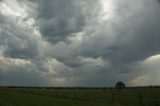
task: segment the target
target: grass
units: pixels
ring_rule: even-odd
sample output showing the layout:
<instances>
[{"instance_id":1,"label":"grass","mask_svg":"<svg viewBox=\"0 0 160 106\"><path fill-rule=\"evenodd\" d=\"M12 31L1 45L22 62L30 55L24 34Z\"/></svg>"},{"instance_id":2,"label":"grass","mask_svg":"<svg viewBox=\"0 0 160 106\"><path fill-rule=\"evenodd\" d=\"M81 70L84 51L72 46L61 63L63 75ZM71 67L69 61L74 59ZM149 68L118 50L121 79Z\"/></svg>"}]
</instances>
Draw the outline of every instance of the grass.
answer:
<instances>
[{"instance_id":1,"label":"grass","mask_svg":"<svg viewBox=\"0 0 160 106\"><path fill-rule=\"evenodd\" d=\"M83 101L74 100L70 100L61 98L57 98L48 96L43 96L30 94L26 93L19 92L12 90L10 90L6 89L8 90L1 89L0 94L0 106L108 106L104 103L95 103Z\"/></svg>"},{"instance_id":2,"label":"grass","mask_svg":"<svg viewBox=\"0 0 160 106\"><path fill-rule=\"evenodd\" d=\"M107 90L101 89L42 89L22 88L10 89L2 88L4 89L0 89L0 106L160 106L160 89L158 88L157 88L152 89L148 88L125 89L121 90L122 91L117 90L105 89Z\"/></svg>"}]
</instances>

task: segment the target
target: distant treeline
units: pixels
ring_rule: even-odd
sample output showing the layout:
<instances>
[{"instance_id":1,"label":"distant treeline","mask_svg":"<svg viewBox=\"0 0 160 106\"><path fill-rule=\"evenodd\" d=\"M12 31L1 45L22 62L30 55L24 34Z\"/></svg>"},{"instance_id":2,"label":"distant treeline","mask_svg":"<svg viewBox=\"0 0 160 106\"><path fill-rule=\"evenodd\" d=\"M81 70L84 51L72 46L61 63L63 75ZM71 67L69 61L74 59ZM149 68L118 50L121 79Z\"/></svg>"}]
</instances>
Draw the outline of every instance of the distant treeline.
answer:
<instances>
[{"instance_id":1,"label":"distant treeline","mask_svg":"<svg viewBox=\"0 0 160 106\"><path fill-rule=\"evenodd\" d=\"M25 88L38 89L117 89L114 87L40 87L26 86L0 86L0 88ZM123 89L137 88L160 88L160 86L137 86L133 87L126 87Z\"/></svg>"}]
</instances>

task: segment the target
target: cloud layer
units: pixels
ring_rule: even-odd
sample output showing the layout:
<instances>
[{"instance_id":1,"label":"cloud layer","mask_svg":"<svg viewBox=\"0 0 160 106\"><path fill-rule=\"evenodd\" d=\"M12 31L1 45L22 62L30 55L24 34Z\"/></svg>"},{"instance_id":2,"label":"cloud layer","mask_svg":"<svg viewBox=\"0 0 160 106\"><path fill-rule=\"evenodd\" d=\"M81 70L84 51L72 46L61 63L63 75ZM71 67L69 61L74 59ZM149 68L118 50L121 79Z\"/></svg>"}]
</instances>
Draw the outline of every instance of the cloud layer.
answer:
<instances>
[{"instance_id":1,"label":"cloud layer","mask_svg":"<svg viewBox=\"0 0 160 106\"><path fill-rule=\"evenodd\" d=\"M160 60L159 56L160 52L160 20L160 2L157 0L136 0L132 1L124 0L110 0L106 1L102 0L83 0L79 1L71 0L37 0L33 1L13 0L12 2L8 0L2 0L0 3L0 85L13 85L36 86L114 86L115 82L121 80L125 82L128 86L147 85L160 85L160 76L158 75L160 66L159 64Z\"/></svg>"}]
</instances>

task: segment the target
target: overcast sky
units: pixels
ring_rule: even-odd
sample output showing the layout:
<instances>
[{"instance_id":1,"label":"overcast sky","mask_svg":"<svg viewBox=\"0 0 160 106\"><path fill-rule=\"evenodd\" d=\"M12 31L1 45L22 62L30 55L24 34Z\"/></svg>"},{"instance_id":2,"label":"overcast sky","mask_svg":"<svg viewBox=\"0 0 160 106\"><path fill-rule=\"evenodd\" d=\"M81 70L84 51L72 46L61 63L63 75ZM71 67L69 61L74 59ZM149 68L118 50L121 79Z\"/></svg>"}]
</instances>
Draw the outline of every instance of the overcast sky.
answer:
<instances>
[{"instance_id":1,"label":"overcast sky","mask_svg":"<svg viewBox=\"0 0 160 106\"><path fill-rule=\"evenodd\" d=\"M36 86L99 86L105 86L109 87L114 85L117 81L123 81L129 86L160 85L160 0L0 0L0 85Z\"/></svg>"}]
</instances>

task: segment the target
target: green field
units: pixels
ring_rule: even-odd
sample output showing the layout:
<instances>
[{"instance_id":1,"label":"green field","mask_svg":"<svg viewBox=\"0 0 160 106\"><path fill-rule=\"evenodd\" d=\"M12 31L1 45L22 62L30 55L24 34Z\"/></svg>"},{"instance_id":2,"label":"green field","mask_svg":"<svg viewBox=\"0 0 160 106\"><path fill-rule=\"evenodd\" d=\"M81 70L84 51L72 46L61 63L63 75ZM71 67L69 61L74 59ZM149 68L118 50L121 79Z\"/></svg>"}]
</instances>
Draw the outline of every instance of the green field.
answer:
<instances>
[{"instance_id":1,"label":"green field","mask_svg":"<svg viewBox=\"0 0 160 106\"><path fill-rule=\"evenodd\" d=\"M54 89L56 88L48 89L22 88L0 88L0 106L160 106L160 88L133 88L124 89L120 90L114 89Z\"/></svg>"}]
</instances>

